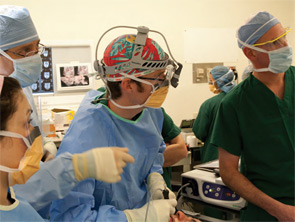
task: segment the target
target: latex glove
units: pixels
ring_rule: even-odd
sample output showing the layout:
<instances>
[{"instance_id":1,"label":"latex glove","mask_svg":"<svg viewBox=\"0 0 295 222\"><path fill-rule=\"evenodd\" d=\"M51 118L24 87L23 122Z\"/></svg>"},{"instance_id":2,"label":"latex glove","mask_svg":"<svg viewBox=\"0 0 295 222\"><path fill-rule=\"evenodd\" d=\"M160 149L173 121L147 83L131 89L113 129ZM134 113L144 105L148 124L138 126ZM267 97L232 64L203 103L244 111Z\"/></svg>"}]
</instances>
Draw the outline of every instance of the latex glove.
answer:
<instances>
[{"instance_id":1,"label":"latex glove","mask_svg":"<svg viewBox=\"0 0 295 222\"><path fill-rule=\"evenodd\" d=\"M167 189L169 193L168 196L169 199L176 199L176 197L174 193L168 188L167 187L165 182L162 176L158 173L150 173L147 180L148 187L151 197L152 200L162 199L166 199L165 198L163 194L163 190Z\"/></svg>"},{"instance_id":2,"label":"latex glove","mask_svg":"<svg viewBox=\"0 0 295 222\"><path fill-rule=\"evenodd\" d=\"M44 151L44 152L42 160L43 161L45 162L51 160L55 158L57 152L57 148L55 144L52 140L53 139L51 139L47 137L43 137Z\"/></svg>"},{"instance_id":3,"label":"latex glove","mask_svg":"<svg viewBox=\"0 0 295 222\"><path fill-rule=\"evenodd\" d=\"M153 200L146 204L142 207L138 209L127 210L123 210L126 216L128 222L134 222L145 221L146 216L147 218L146 222L147 221L152 222L168 222L170 217L170 215L174 214L177 203L175 199L165 199L160 200Z\"/></svg>"},{"instance_id":4,"label":"latex glove","mask_svg":"<svg viewBox=\"0 0 295 222\"><path fill-rule=\"evenodd\" d=\"M87 178L92 178L103 181L108 183L112 183L117 182L121 180L120 174L123 172L123 168L129 163L133 163L134 159L128 152L128 148L110 147L106 147L104 148L96 148L92 149L80 154L75 154L72 156L72 160L74 168L76 179L79 181L83 180Z\"/></svg>"},{"instance_id":5,"label":"latex glove","mask_svg":"<svg viewBox=\"0 0 295 222\"><path fill-rule=\"evenodd\" d=\"M46 151L45 152L42 158L42 161L45 162L52 160L55 158L55 155L52 155L50 152Z\"/></svg>"}]
</instances>

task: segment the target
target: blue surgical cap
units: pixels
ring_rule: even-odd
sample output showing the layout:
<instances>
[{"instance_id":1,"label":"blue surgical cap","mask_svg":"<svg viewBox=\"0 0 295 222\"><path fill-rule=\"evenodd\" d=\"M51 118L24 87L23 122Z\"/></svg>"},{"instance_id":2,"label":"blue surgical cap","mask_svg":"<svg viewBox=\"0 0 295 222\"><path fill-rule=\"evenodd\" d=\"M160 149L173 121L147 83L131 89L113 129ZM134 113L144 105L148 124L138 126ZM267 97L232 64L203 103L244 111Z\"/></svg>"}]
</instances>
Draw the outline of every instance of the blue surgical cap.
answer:
<instances>
[{"instance_id":1,"label":"blue surgical cap","mask_svg":"<svg viewBox=\"0 0 295 222\"><path fill-rule=\"evenodd\" d=\"M35 40L39 39L38 35L29 13L27 9L23 7L19 6L7 5L2 5L0 8L0 49L5 50L21 45L28 43Z\"/></svg>"},{"instance_id":2,"label":"blue surgical cap","mask_svg":"<svg viewBox=\"0 0 295 222\"><path fill-rule=\"evenodd\" d=\"M253 17L245 24L240 27L237 32L238 37L241 41L251 45L255 43L271 28L279 22L276 18L269 13L267 12L259 12ZM238 44L241 49L242 48L244 47L239 41Z\"/></svg>"},{"instance_id":3,"label":"blue surgical cap","mask_svg":"<svg viewBox=\"0 0 295 222\"><path fill-rule=\"evenodd\" d=\"M234 78L234 74L232 70L231 71L228 67L222 66L216 66L211 70L211 74L219 88L220 89L223 91L227 92L233 88L235 84L230 82L233 82Z\"/></svg>"}]
</instances>

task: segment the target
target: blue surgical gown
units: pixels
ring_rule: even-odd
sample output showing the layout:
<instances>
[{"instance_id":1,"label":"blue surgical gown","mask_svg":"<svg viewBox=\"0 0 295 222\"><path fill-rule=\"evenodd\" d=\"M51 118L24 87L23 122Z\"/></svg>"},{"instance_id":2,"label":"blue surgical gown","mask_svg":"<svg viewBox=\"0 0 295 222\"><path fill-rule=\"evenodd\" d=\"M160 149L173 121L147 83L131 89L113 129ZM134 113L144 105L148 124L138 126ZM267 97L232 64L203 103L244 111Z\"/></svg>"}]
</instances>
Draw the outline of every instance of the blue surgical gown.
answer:
<instances>
[{"instance_id":1,"label":"blue surgical gown","mask_svg":"<svg viewBox=\"0 0 295 222\"><path fill-rule=\"evenodd\" d=\"M101 92L95 91L90 91L83 100L61 144L58 154L65 152L80 153L95 147L107 147L112 146L125 147L129 147L129 153L135 158L135 163L127 165L121 175L122 180L120 182L111 184L91 179L84 180L77 185L70 194L63 199L54 201L51 208L51 219L55 221L127 221L126 217L123 210L128 209L141 208L147 201L147 194L146 179L149 174L153 172L162 173L163 155L165 148L165 144L161 135L163 123L163 113L161 109L145 108L139 118L135 121L124 119L112 112L107 106L100 104L91 104L95 97L101 95Z\"/></svg>"},{"instance_id":2,"label":"blue surgical gown","mask_svg":"<svg viewBox=\"0 0 295 222\"><path fill-rule=\"evenodd\" d=\"M63 153L63 154L50 161L44 163L40 165L40 170L33 175L25 184L21 185L16 185L13 187L15 192L17 196L29 202L34 209L38 211L40 215L44 218L48 218L49 211L50 205L53 200L65 197L78 182L76 179L73 167L72 160L72 154L68 153Z\"/></svg>"},{"instance_id":3,"label":"blue surgical gown","mask_svg":"<svg viewBox=\"0 0 295 222\"><path fill-rule=\"evenodd\" d=\"M12 221L10 222L21 221L36 221L41 222L39 221L44 221L43 219L28 202L24 199L20 197L15 196L14 192L12 188L9 188L10 190L9 194L11 199L15 202L8 206L0 205L0 221L7 222Z\"/></svg>"}]
</instances>

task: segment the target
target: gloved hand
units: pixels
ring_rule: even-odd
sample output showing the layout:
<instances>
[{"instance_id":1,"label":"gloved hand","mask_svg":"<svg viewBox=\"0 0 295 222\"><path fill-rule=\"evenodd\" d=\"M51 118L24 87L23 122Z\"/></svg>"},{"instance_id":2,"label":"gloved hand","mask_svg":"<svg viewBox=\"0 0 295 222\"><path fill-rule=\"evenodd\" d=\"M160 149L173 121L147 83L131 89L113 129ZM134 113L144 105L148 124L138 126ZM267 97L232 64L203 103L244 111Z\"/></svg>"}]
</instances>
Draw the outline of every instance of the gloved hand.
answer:
<instances>
[{"instance_id":1,"label":"gloved hand","mask_svg":"<svg viewBox=\"0 0 295 222\"><path fill-rule=\"evenodd\" d=\"M176 197L174 193L168 188L167 187L165 182L162 176L158 173L150 173L147 179L148 188L151 196L152 201L153 200L162 199L166 199L163 194L163 190L167 189L169 191L168 198L171 199L176 199Z\"/></svg>"},{"instance_id":2,"label":"gloved hand","mask_svg":"<svg viewBox=\"0 0 295 222\"><path fill-rule=\"evenodd\" d=\"M51 160L55 158L57 152L57 148L55 144L52 140L52 139L45 137L43 137L44 151L43 157L42 160L43 161L45 162Z\"/></svg>"},{"instance_id":3,"label":"gloved hand","mask_svg":"<svg viewBox=\"0 0 295 222\"><path fill-rule=\"evenodd\" d=\"M175 199L169 199L165 200L163 199L161 200L153 200L148 203L146 203L143 207L136 209L128 210L124 210L124 212L126 216L128 222L134 222L145 221L145 217L147 217L146 221L151 222L168 222L170 218L170 215L174 214L177 203Z\"/></svg>"},{"instance_id":4,"label":"gloved hand","mask_svg":"<svg viewBox=\"0 0 295 222\"><path fill-rule=\"evenodd\" d=\"M87 178L92 178L103 181L108 183L112 183L117 182L121 179L120 175L123 171L123 167L124 168L128 162L133 164L134 159L128 152L128 148L110 147L104 148L96 148L92 149L80 154L75 154L72 156L72 160L76 178L79 181L83 180Z\"/></svg>"}]
</instances>

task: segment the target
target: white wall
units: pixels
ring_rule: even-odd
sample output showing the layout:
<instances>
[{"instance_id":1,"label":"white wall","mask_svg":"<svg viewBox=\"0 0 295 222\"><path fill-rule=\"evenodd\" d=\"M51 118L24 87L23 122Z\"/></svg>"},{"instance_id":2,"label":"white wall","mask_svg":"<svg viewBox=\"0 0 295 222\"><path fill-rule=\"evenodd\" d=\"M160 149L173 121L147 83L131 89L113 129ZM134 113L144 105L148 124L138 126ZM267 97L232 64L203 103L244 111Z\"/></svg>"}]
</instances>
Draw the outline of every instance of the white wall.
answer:
<instances>
[{"instance_id":1,"label":"white wall","mask_svg":"<svg viewBox=\"0 0 295 222\"><path fill-rule=\"evenodd\" d=\"M184 30L199 28L233 28L237 29L251 15L258 11L268 11L280 20L282 24L293 28L293 31L289 34L292 46L295 49L294 41L295 37L295 0L177 0L139 0L135 1L119 0L40 0L0 0L0 4L9 4L22 5L28 8L36 26L41 40L91 40L96 42L104 31L113 26L122 25L138 26L143 25L155 30L162 32L166 37L174 57L182 63L184 60ZM208 90L207 84L192 84L192 64L184 63L183 71L181 75L180 84L177 89L171 88L164 107L174 120L178 126L182 119L190 119L204 101L213 95ZM133 32L128 30L118 30L108 35L101 45L99 58L101 58L101 53L109 42L118 35ZM240 51L237 64L224 64L227 65L236 65L238 72L241 74L248 62ZM158 41L161 46L165 49L163 41L160 38L150 34L150 36ZM47 100L54 101L62 100L61 96L56 96ZM207 37L208 41L210 41L210 36ZM46 102L46 97L42 99ZM197 35L195 40L198 41Z\"/></svg>"}]
</instances>

